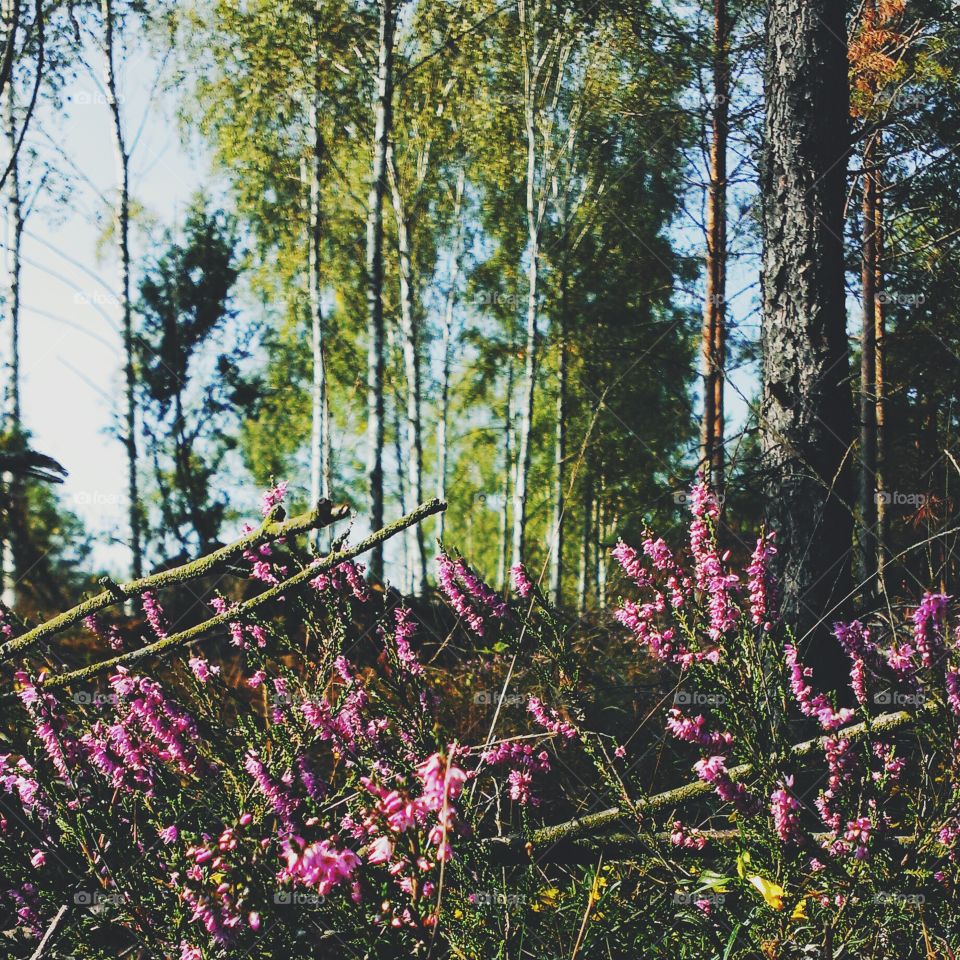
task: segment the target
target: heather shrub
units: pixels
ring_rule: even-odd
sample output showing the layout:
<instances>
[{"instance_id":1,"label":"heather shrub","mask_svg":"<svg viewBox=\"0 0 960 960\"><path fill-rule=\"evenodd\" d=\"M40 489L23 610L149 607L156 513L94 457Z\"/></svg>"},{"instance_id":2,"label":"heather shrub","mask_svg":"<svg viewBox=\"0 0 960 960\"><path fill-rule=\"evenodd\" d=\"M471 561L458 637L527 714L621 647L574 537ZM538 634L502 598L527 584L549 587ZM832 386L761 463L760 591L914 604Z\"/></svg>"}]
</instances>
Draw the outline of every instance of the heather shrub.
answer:
<instances>
[{"instance_id":1,"label":"heather shrub","mask_svg":"<svg viewBox=\"0 0 960 960\"><path fill-rule=\"evenodd\" d=\"M780 617L771 566L776 535L763 534L746 569L734 571L717 538L718 503L704 486L693 488L689 544L676 551L652 534L637 548L621 543L612 551L623 570L625 596L604 636L613 663L624 655L655 677L660 691L634 724L591 684L600 666L585 658L581 625L550 606L525 568L515 568L509 598L491 589L465 558L446 552L437 559L437 583L449 609L450 632L435 635L396 594L371 588L353 560L325 568L293 542L265 544L245 556L244 572L255 589L272 589L304 571L305 577L251 614L234 597L214 596L212 605L228 626L221 646L172 647L162 665L130 658L98 676L57 688L34 654L17 663L8 685L0 775L0 923L10 957L30 957L46 933L61 956L238 957L731 957L952 956L957 944L958 739L960 656L950 597L928 593L908 620L839 623L833 633L850 660L850 707L813 688L803 648ZM459 721L446 685L459 656L487 668L480 723ZM139 597L150 642L171 635L162 594ZM137 643L92 620L105 654L135 653ZM269 493L265 507L274 509L283 489ZM8 618L7 637L24 629Z\"/></svg>"}]
</instances>

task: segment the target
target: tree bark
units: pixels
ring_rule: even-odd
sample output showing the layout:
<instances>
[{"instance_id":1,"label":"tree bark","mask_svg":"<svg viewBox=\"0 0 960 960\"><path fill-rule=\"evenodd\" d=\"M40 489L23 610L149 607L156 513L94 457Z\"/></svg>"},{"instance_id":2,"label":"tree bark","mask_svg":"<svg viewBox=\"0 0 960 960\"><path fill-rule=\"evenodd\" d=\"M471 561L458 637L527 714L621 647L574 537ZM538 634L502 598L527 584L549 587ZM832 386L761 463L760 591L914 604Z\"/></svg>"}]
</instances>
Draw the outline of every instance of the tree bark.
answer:
<instances>
[{"instance_id":1,"label":"tree bark","mask_svg":"<svg viewBox=\"0 0 960 960\"><path fill-rule=\"evenodd\" d=\"M876 526L877 572L882 584L886 559L887 515L885 464L886 450L886 339L885 306L882 294L884 286L884 233L882 179L878 178L876 182L875 213L875 253L876 257L874 323L875 368L874 375L876 443L875 481L876 497Z\"/></svg>"},{"instance_id":2,"label":"tree bark","mask_svg":"<svg viewBox=\"0 0 960 960\"><path fill-rule=\"evenodd\" d=\"M397 231L400 291L401 343L405 377L405 424L406 444L405 457L398 462L398 470L407 470L407 482L415 502L421 502L423 490L423 455L421 405L421 374L419 325L415 300L409 221L394 162L392 147L388 146L387 162L390 187ZM423 528L419 524L405 532L405 552L410 561L410 584L412 594L426 593L426 552Z\"/></svg>"},{"instance_id":3,"label":"tree bark","mask_svg":"<svg viewBox=\"0 0 960 960\"><path fill-rule=\"evenodd\" d=\"M729 119L730 78L729 73L729 24L725 0L714 0L713 73L713 99L711 111L710 179L707 200L707 220L706 293L703 312L702 359L704 397L704 412L701 433L701 458L703 471L716 492L721 492L724 480L724 397L726 338L727 163L726 159Z\"/></svg>"},{"instance_id":4,"label":"tree bark","mask_svg":"<svg viewBox=\"0 0 960 960\"><path fill-rule=\"evenodd\" d=\"M552 531L549 580L549 596L552 603L559 607L562 597L565 498L565 472L567 429L568 356L567 351L568 326L567 313L567 277L565 269L561 281L561 291L559 307L560 328L559 334L558 378L554 451L554 480L552 496Z\"/></svg>"},{"instance_id":5,"label":"tree bark","mask_svg":"<svg viewBox=\"0 0 960 960\"><path fill-rule=\"evenodd\" d=\"M132 577L136 579L142 575L142 529L138 477L136 386L134 355L131 292L131 263L129 241L129 155L126 147L117 92L115 65L115 24L112 0L101 0L104 35L104 81L110 114L119 192L118 202L115 212L115 227L117 248L121 270L121 301L124 354L125 403L124 420L125 433L124 440L127 456L130 540Z\"/></svg>"},{"instance_id":6,"label":"tree bark","mask_svg":"<svg viewBox=\"0 0 960 960\"><path fill-rule=\"evenodd\" d=\"M20 298L21 244L23 228L17 149L18 134L15 111L15 92L12 76L2 88L2 111L3 137L8 153L10 170L5 188L5 208L6 289L3 318L3 341L1 354L3 358L2 426L0 432L17 443L22 432L20 397ZM0 488L7 501L6 508L11 515L4 522L4 535L0 544L0 600L10 610L17 601L17 566L12 527L19 526L17 514L24 508L22 482L12 474L5 474L0 481ZM18 16L17 5L9 0L4 0L1 10L5 36L12 45Z\"/></svg>"},{"instance_id":7,"label":"tree bark","mask_svg":"<svg viewBox=\"0 0 960 960\"><path fill-rule=\"evenodd\" d=\"M384 329L383 306L383 201L387 186L387 153L392 123L393 65L395 18L393 0L378 0L379 25L376 89L374 107L374 138L371 183L368 199L367 233L366 244L368 361L367 366L367 422L369 509L371 529L379 529L383 525L384 507L383 458L384 436ZM372 580L383 580L383 544L376 544L371 551L369 570Z\"/></svg>"},{"instance_id":8,"label":"tree bark","mask_svg":"<svg viewBox=\"0 0 960 960\"><path fill-rule=\"evenodd\" d=\"M437 427L437 498L446 501L446 486L448 451L448 436L449 396L453 338L453 322L457 296L457 286L462 265L464 231L461 219L462 203L465 184L465 173L462 167L458 173L455 191L453 211L454 227L454 238L450 284L446 297L442 333L440 391ZM445 532L445 512L438 513L437 538L442 544Z\"/></svg>"},{"instance_id":9,"label":"tree bark","mask_svg":"<svg viewBox=\"0 0 960 960\"><path fill-rule=\"evenodd\" d=\"M777 533L785 612L802 634L824 619L816 633L818 680L830 685L843 683L847 668L828 630L848 589L852 534L852 478L849 462L853 431L845 325L843 235L849 125L849 89L844 5L830 0L772 0L768 10L765 78L766 110L762 184L763 220L763 401L761 439L767 474L768 523Z\"/></svg>"},{"instance_id":10,"label":"tree bark","mask_svg":"<svg viewBox=\"0 0 960 960\"><path fill-rule=\"evenodd\" d=\"M325 324L321 303L322 281L322 230L321 185L324 144L320 121L321 104L320 33L321 27L320 4L316 3L313 10L314 50L314 86L310 108L311 149L308 164L307 178L308 206L308 292L311 328L312 370L311 408L311 503L330 498L330 458L329 413L325 359ZM321 532L319 528L312 535L314 547L319 550Z\"/></svg>"},{"instance_id":11,"label":"tree bark","mask_svg":"<svg viewBox=\"0 0 960 960\"><path fill-rule=\"evenodd\" d=\"M876 362L877 358L876 331L876 282L878 269L877 248L877 136L871 136L866 142L863 155L862 248L862 312L860 392L861 445L860 456L860 509L862 529L860 535L860 559L861 575L868 592L877 567L878 554L876 532L877 512L876 479L877 456Z\"/></svg>"},{"instance_id":12,"label":"tree bark","mask_svg":"<svg viewBox=\"0 0 960 960\"><path fill-rule=\"evenodd\" d=\"M507 380L505 394L505 406L503 427L504 439L504 469L503 494L500 511L499 526L498 581L501 590L507 590L509 583L508 561L510 541L510 511L512 487L517 467L514 461L513 398L514 386L514 361L515 339L511 323L510 348L507 366Z\"/></svg>"},{"instance_id":13,"label":"tree bark","mask_svg":"<svg viewBox=\"0 0 960 960\"><path fill-rule=\"evenodd\" d=\"M584 483L585 490L583 504L583 523L580 553L579 574L577 609L578 615L582 617L586 612L589 584L590 556L592 541L593 489L592 474L588 473Z\"/></svg>"}]
</instances>

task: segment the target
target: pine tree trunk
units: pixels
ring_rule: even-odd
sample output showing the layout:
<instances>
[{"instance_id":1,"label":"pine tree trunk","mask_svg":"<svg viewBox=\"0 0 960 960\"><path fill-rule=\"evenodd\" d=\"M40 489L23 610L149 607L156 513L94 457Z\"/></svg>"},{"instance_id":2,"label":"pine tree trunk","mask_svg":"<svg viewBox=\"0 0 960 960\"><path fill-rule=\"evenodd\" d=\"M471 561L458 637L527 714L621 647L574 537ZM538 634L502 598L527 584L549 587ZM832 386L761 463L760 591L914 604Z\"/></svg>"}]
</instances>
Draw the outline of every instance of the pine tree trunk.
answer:
<instances>
[{"instance_id":1,"label":"pine tree trunk","mask_svg":"<svg viewBox=\"0 0 960 960\"><path fill-rule=\"evenodd\" d=\"M3 365L2 418L0 422L0 433L18 443L22 432L20 398L20 298L21 244L23 225L20 194L19 161L16 155L18 135L16 120L14 83L11 77L1 90L3 137L10 169L5 186L5 208L6 290L4 298L2 355ZM3 537L0 543L0 600L10 610L17 601L17 566L12 528L21 525L18 515L23 507L23 489L18 477L6 473L0 481L0 495L5 496L9 516L3 518ZM2 10L5 38L15 29L16 11L11 0L4 0Z\"/></svg>"},{"instance_id":2,"label":"pine tree trunk","mask_svg":"<svg viewBox=\"0 0 960 960\"><path fill-rule=\"evenodd\" d=\"M116 84L115 63L115 24L112 0L100 0L104 32L104 81L111 118L111 124L119 190L119 198L115 213L115 228L117 247L121 268L121 295L122 325L125 361L124 372L125 388L124 439L127 455L130 543L132 558L132 577L139 578L142 574L142 539L138 476L136 389L131 292L131 263L129 241L129 157L125 143Z\"/></svg>"},{"instance_id":3,"label":"pine tree trunk","mask_svg":"<svg viewBox=\"0 0 960 960\"><path fill-rule=\"evenodd\" d=\"M706 294L703 313L702 360L704 395L704 412L701 433L701 459L704 472L716 492L722 491L724 479L724 398L726 335L727 164L726 159L729 119L730 80L729 75L729 25L725 0L714 0L713 75L713 100L711 112L710 179L707 200L707 217Z\"/></svg>"},{"instance_id":4,"label":"pine tree trunk","mask_svg":"<svg viewBox=\"0 0 960 960\"><path fill-rule=\"evenodd\" d=\"M876 568L882 585L886 558L887 516L885 465L886 445L885 427L886 423L886 338L885 305L881 295L884 288L884 234L882 181L878 176L875 188L875 253L876 257L874 323L875 368L874 373L874 411L876 434L875 488L876 492Z\"/></svg>"},{"instance_id":5,"label":"pine tree trunk","mask_svg":"<svg viewBox=\"0 0 960 960\"><path fill-rule=\"evenodd\" d=\"M464 232L461 217L462 202L465 185L465 174L462 168L458 174L454 199L453 216L455 227L450 285L446 297L442 333L440 391L437 428L437 498L446 502L446 487L448 448L447 434L451 364L451 353L453 342L453 320L457 297L457 286L462 265ZM445 532L445 510L437 514L437 538L442 544Z\"/></svg>"},{"instance_id":6,"label":"pine tree trunk","mask_svg":"<svg viewBox=\"0 0 960 960\"><path fill-rule=\"evenodd\" d=\"M367 368L367 436L368 450L367 471L369 498L370 528L375 531L383 526L384 508L383 450L384 444L384 328L383 305L383 202L387 186L387 153L392 122L394 17L393 0L378 0L379 28L376 89L374 109L374 140L371 183L368 199L367 235L366 242L368 363ZM378 544L370 554L369 572L372 580L383 580L383 547Z\"/></svg>"},{"instance_id":7,"label":"pine tree trunk","mask_svg":"<svg viewBox=\"0 0 960 960\"><path fill-rule=\"evenodd\" d=\"M762 181L763 221L763 383L762 446L767 472L768 522L777 532L785 611L801 635L825 618L817 634L819 680L829 685L842 684L846 669L829 629L850 586L853 484L849 463L853 431L845 323L843 237L848 141L849 93L844 5L830 0L772 0L768 12L765 79L766 111Z\"/></svg>"},{"instance_id":8,"label":"pine tree trunk","mask_svg":"<svg viewBox=\"0 0 960 960\"><path fill-rule=\"evenodd\" d=\"M861 342L860 407L861 430L860 509L862 529L859 537L861 575L868 593L877 567L877 540L875 532L877 517L876 480L877 450L876 386L876 281L878 268L877 253L877 146L876 135L867 139L863 155L862 249L862 306L863 314Z\"/></svg>"},{"instance_id":9,"label":"pine tree trunk","mask_svg":"<svg viewBox=\"0 0 960 960\"><path fill-rule=\"evenodd\" d=\"M406 437L405 456L398 463L398 469L408 471L406 479L415 504L423 501L423 455L421 409L421 384L419 328L414 297L409 223L393 159L392 147L388 147L388 171L397 231L400 292L401 337L405 377ZM422 594L426 592L426 553L423 525L417 524L405 531L405 551L410 561L411 593Z\"/></svg>"},{"instance_id":10,"label":"pine tree trunk","mask_svg":"<svg viewBox=\"0 0 960 960\"><path fill-rule=\"evenodd\" d=\"M308 195L308 289L311 329L312 370L311 411L311 503L330 498L330 456L329 415L325 361L325 324L322 309L322 262L321 251L322 231L321 184L324 144L320 121L321 102L320 35L321 26L320 5L315 4L313 14L314 46L314 88L310 110L310 128L312 135L312 148L308 163L307 187ZM319 549L321 538L320 531L316 531L313 538L315 548Z\"/></svg>"}]
</instances>

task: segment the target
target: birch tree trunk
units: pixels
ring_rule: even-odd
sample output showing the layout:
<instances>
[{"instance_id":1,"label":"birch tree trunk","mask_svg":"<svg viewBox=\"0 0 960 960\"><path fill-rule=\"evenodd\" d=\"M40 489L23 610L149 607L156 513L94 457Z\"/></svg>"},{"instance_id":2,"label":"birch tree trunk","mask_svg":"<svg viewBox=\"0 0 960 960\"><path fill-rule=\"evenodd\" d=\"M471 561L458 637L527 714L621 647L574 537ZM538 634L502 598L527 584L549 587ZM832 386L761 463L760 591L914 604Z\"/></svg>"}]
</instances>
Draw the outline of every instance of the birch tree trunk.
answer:
<instances>
[{"instance_id":1,"label":"birch tree trunk","mask_svg":"<svg viewBox=\"0 0 960 960\"><path fill-rule=\"evenodd\" d=\"M442 333L440 388L437 428L437 498L446 502L446 489L448 446L447 436L450 380L452 357L454 311L457 299L457 286L462 265L464 230L461 220L462 204L465 182L465 173L462 167L458 173L454 197L453 218L455 223L450 284L446 297ZM437 538L442 544L445 532L445 511L440 511L437 521Z\"/></svg>"},{"instance_id":2,"label":"birch tree trunk","mask_svg":"<svg viewBox=\"0 0 960 960\"><path fill-rule=\"evenodd\" d=\"M724 396L726 336L727 163L726 159L729 119L730 79L729 74L729 24L725 0L714 0L713 73L713 99L711 111L710 177L708 193L706 222L707 230L706 289L703 315L702 344L702 360L704 395L704 412L701 433L701 459L704 472L715 491L721 492L724 479Z\"/></svg>"},{"instance_id":3,"label":"birch tree trunk","mask_svg":"<svg viewBox=\"0 0 960 960\"><path fill-rule=\"evenodd\" d=\"M846 669L829 629L848 590L852 532L852 479L849 460L853 432L845 322L843 235L848 143L849 89L844 5L830 0L772 0L768 9L765 80L766 108L762 185L763 217L763 401L761 440L767 473L768 522L777 532L786 613L801 634L827 618L815 641L820 681L830 685L842 683Z\"/></svg>"},{"instance_id":4,"label":"birch tree trunk","mask_svg":"<svg viewBox=\"0 0 960 960\"><path fill-rule=\"evenodd\" d=\"M592 477L589 473L584 483L585 489L583 503L583 522L580 554L577 605L578 616L583 616L586 611L588 597L590 569L590 555L592 543L593 491Z\"/></svg>"},{"instance_id":5,"label":"birch tree trunk","mask_svg":"<svg viewBox=\"0 0 960 960\"><path fill-rule=\"evenodd\" d=\"M135 580L142 575L142 537L138 479L137 422L131 292L131 263L129 241L129 155L126 147L117 92L115 34L115 17L112 0L101 0L104 35L104 81L111 120L111 126L118 180L118 201L114 215L116 240L121 272L121 301L125 383L124 440L127 456L130 539L132 576Z\"/></svg>"},{"instance_id":6,"label":"birch tree trunk","mask_svg":"<svg viewBox=\"0 0 960 960\"><path fill-rule=\"evenodd\" d=\"M324 144L320 122L321 100L321 80L319 46L321 25L320 4L316 3L313 10L314 50L314 88L310 108L310 126L312 146L308 167L307 184L309 209L308 214L308 287L311 329L312 368L311 415L311 504L330 497L330 456L329 415L325 361L325 326L321 303L322 283L321 249L322 233L321 184ZM315 549L320 549L321 533L318 529L312 537Z\"/></svg>"},{"instance_id":7,"label":"birch tree trunk","mask_svg":"<svg viewBox=\"0 0 960 960\"><path fill-rule=\"evenodd\" d=\"M387 186L387 155L392 119L393 79L393 55L395 20L393 0L378 0L379 24L376 89L374 107L374 138L371 183L368 199L366 254L368 320L367 325L368 351L367 374L367 422L369 508L371 529L376 530L383 526L384 504L383 450L384 444L384 328L383 305L383 202ZM369 572L372 580L383 580L383 547L378 544L370 554Z\"/></svg>"},{"instance_id":8,"label":"birch tree trunk","mask_svg":"<svg viewBox=\"0 0 960 960\"><path fill-rule=\"evenodd\" d=\"M507 364L507 378L505 394L505 405L503 429L504 435L504 458L503 493L500 510L499 522L498 583L501 590L506 590L509 585L508 561L511 529L509 525L512 487L516 471L514 460L513 397L514 387L514 360L515 338L511 327L509 358Z\"/></svg>"},{"instance_id":9,"label":"birch tree trunk","mask_svg":"<svg viewBox=\"0 0 960 960\"><path fill-rule=\"evenodd\" d=\"M520 15L520 38L523 60L524 106L524 124L526 136L526 203L528 264L527 269L528 293L527 299L523 389L521 402L516 477L513 499L512 565L524 562L526 525L527 487L531 461L531 436L534 411L538 337L538 294L539 242L540 236L536 192L536 164L537 154L536 131L536 81L530 61L537 56L537 45L529 35L525 1L520 0L518 7Z\"/></svg>"},{"instance_id":10,"label":"birch tree trunk","mask_svg":"<svg viewBox=\"0 0 960 960\"><path fill-rule=\"evenodd\" d=\"M19 344L21 249L23 225L19 177L19 161L16 155L18 135L16 120L14 83L11 77L4 86L0 97L2 109L3 137L10 169L5 187L5 256L6 288L4 299L2 356L3 360L2 433L16 440L21 433L20 380L20 348ZM22 485L13 474L5 474L0 481L0 487L7 500L7 509L11 515L4 524L4 534L0 543L0 601L11 610L17 601L17 567L12 534L13 515L22 508ZM9 37L16 26L17 11L14 0L3 0L2 11L5 38Z\"/></svg>"},{"instance_id":11,"label":"birch tree trunk","mask_svg":"<svg viewBox=\"0 0 960 960\"><path fill-rule=\"evenodd\" d=\"M423 499L423 455L421 405L421 378L419 325L414 293L409 221L394 162L392 147L388 146L387 161L390 187L397 231L400 293L401 339L405 377L406 437L406 456L397 463L401 471L407 468L406 479L414 501L419 504ZM416 525L405 532L406 552L410 560L410 584L412 594L423 594L426 590L426 559L425 540L422 525Z\"/></svg>"}]
</instances>

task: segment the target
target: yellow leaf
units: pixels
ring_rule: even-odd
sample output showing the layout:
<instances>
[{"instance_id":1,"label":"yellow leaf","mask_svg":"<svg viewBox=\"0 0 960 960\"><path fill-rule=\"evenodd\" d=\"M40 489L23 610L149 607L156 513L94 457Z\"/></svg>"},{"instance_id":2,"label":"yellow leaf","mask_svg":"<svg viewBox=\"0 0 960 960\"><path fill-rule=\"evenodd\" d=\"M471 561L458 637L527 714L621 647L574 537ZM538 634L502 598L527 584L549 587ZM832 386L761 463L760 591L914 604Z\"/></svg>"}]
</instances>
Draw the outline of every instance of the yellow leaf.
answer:
<instances>
[{"instance_id":1,"label":"yellow leaf","mask_svg":"<svg viewBox=\"0 0 960 960\"><path fill-rule=\"evenodd\" d=\"M786 891L779 885L763 877L754 874L748 877L748 882L754 886L763 897L768 906L777 911L782 910L784 906L783 899Z\"/></svg>"},{"instance_id":2,"label":"yellow leaf","mask_svg":"<svg viewBox=\"0 0 960 960\"><path fill-rule=\"evenodd\" d=\"M803 920L808 919L806 912L806 907L807 897L803 897L798 901L793 910L790 919L793 920Z\"/></svg>"}]
</instances>

